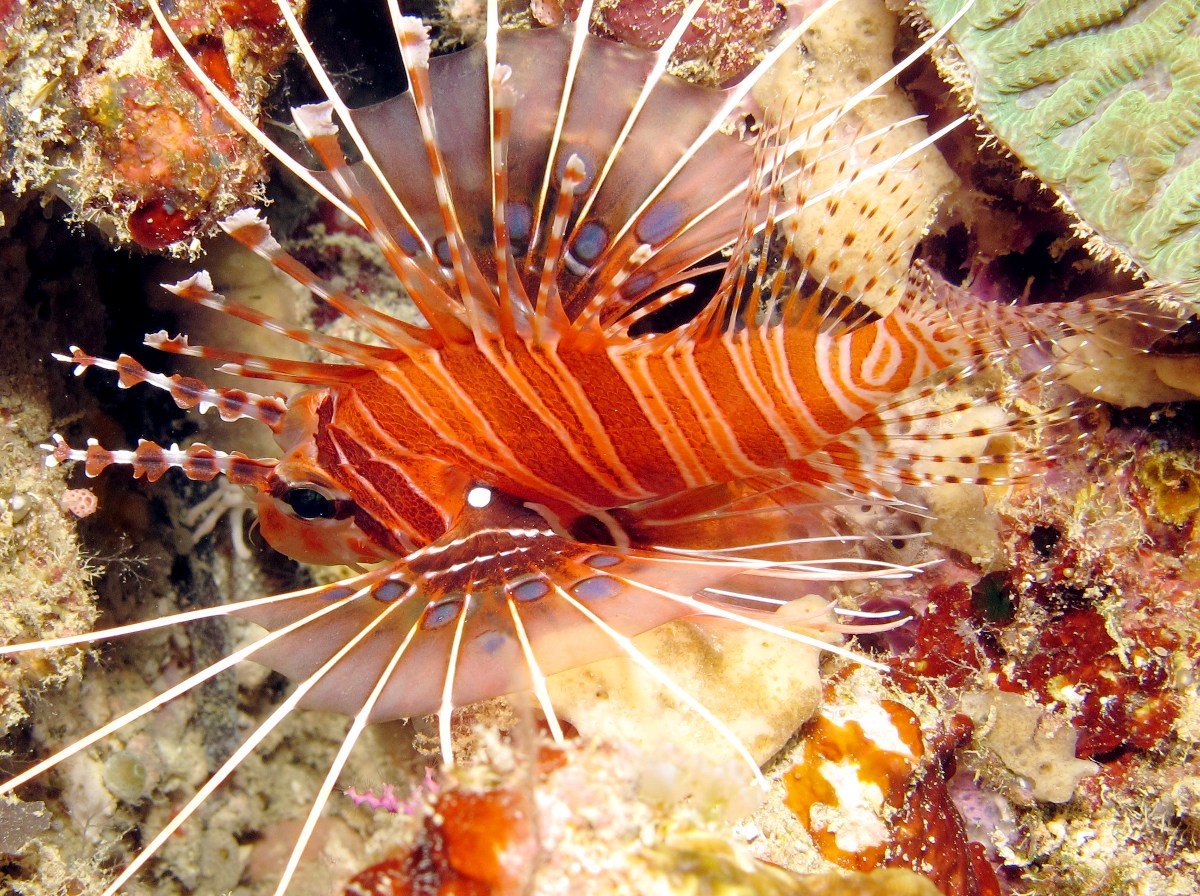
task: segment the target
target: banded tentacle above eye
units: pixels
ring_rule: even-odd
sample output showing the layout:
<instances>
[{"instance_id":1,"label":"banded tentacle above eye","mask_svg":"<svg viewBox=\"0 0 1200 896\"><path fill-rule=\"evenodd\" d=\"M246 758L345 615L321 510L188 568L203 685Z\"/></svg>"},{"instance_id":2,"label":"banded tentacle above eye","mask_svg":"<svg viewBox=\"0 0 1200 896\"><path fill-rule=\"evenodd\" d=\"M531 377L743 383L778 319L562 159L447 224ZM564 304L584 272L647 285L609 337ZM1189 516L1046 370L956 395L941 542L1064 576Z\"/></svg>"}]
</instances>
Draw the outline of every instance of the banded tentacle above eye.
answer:
<instances>
[{"instance_id":1,"label":"banded tentacle above eye","mask_svg":"<svg viewBox=\"0 0 1200 896\"><path fill-rule=\"evenodd\" d=\"M180 408L187 410L196 408L202 415L215 408L222 420L229 422L245 419L255 420L278 432L287 408L283 395L265 396L230 388L211 388L198 379L181 375L168 376L151 372L129 355L122 354L114 362L87 354L77 346L70 346L71 356L54 353L52 357L60 361L75 364L74 374L79 377L88 369L93 367L117 373L119 386L124 389L140 384L146 384L168 393ZM165 332L147 337L147 341L169 342L169 336Z\"/></svg>"},{"instance_id":2,"label":"banded tentacle above eye","mask_svg":"<svg viewBox=\"0 0 1200 896\"><path fill-rule=\"evenodd\" d=\"M47 451L46 464L51 466L67 462L83 462L86 475L93 478L111 466L129 466L135 478L143 477L154 483L170 469L180 469L188 478L199 481L209 481L223 475L233 484L254 487L266 492L268 479L278 463L274 458L255 459L238 452L227 453L215 450L201 443L194 443L184 450L175 445L165 449L152 441L140 440L137 448L132 450L107 450L95 439L88 439L87 449L72 449L59 434L54 434L52 443L40 446Z\"/></svg>"},{"instance_id":3,"label":"banded tentacle above eye","mask_svg":"<svg viewBox=\"0 0 1200 896\"><path fill-rule=\"evenodd\" d=\"M95 438L89 438L84 449L72 449L60 434L54 434L51 443L40 446L47 451L46 465L81 461L88 478L97 476L110 466L129 466L135 478L143 477L154 483L170 469L179 469L193 481L210 481L222 475L233 485L248 486L266 494L269 480L278 462L275 458L252 458L240 452L223 452L199 442L182 449L176 444L167 448L142 438L134 450L106 449ZM234 388L213 388L191 376L154 374L130 356L122 354L114 361L91 356L75 345L70 347L71 355L53 354L54 359L75 365L74 374L81 377L90 367L116 372L121 389L144 384L168 393L181 409L196 409L203 414L214 408L224 421L251 420L261 423L278 435L283 431L288 407L283 395L265 396ZM190 345L186 337L169 337L166 331L146 336L145 344L173 353L253 364L265 363L261 357ZM315 365L279 360L280 367L270 372L268 378L283 379L302 370L306 382L312 380L315 370L337 365ZM199 274L180 285L180 293L192 289L214 297L206 274ZM345 381L345 373L335 382Z\"/></svg>"}]
</instances>

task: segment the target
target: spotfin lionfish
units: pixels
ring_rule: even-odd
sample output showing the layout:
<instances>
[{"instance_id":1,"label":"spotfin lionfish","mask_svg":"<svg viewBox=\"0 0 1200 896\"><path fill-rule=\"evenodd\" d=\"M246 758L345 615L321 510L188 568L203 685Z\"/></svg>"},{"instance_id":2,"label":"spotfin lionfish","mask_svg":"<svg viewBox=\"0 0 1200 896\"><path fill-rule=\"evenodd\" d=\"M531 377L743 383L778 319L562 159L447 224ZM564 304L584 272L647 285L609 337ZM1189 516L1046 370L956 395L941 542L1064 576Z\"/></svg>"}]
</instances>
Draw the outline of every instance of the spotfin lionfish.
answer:
<instances>
[{"instance_id":1,"label":"spotfin lionfish","mask_svg":"<svg viewBox=\"0 0 1200 896\"><path fill-rule=\"evenodd\" d=\"M0 785L6 795L116 731L249 658L286 674L296 687L103 890L118 893L295 707L333 708L354 718L277 885L285 891L357 738L371 721L436 714L444 763L453 763L451 716L457 707L518 691L533 691L553 737L562 739L545 676L617 652L646 667L665 690L713 725L762 778L746 748L710 711L638 652L630 637L682 616L713 616L867 663L827 634L883 623L775 623L772 610L829 582L915 574L917 568L854 555L835 515L842 505L905 506L912 485L1003 482L1033 474L1070 441L1082 399L1045 390L1105 356L1108 323L1121 321L1143 349L1190 318L1197 305L1168 289L1025 307L985 304L920 267L891 291L895 309L877 314L858 300L879 283L869 268L832 283L812 270L812 249L799 243L796 221L804 208L834 209L849 185L879 179L899 158L856 170L854 152L882 135L861 133L839 144L832 137L859 105L945 33L939 30L883 78L834 106L764 117L751 136L735 127L752 89L837 0L782 31L757 65L730 87L698 87L668 72L674 52L704 2L691 0L657 51L630 48L589 33L590 0L572 23L534 29L502 28L492 0L481 45L434 59L426 27L387 0L409 90L374 107L348 109L286 0L279 12L328 100L293 110L294 122L323 167L308 170L259 129L192 58L158 0L148 4L180 58L232 121L371 236L426 322L412 326L332 287L282 248L256 210L239 211L223 222L223 230L375 337L366 343L289 325L217 294L204 271L167 288L181 298L290 338L328 360L291 361L150 334L148 347L217 362L224 373L309 387L290 399L208 387L193 378L152 373L126 354L111 362L72 348L77 373L95 367L117 373L121 385L165 389L180 406L258 422L274 432L283 457L261 460L196 444L184 449L142 441L136 449L73 448L56 436L48 462L82 462L89 477L117 464L153 481L172 468L203 482L219 476L256 492L259 530L274 548L303 562L357 565L361 571L338 582L75 636L1 647L0 655L61 648L224 615L254 621L268 632ZM831 188L810 192L801 150L844 154L843 178ZM865 207L848 241L887 245L889 222ZM967 412L981 407L1006 409L983 424Z\"/></svg>"}]
</instances>

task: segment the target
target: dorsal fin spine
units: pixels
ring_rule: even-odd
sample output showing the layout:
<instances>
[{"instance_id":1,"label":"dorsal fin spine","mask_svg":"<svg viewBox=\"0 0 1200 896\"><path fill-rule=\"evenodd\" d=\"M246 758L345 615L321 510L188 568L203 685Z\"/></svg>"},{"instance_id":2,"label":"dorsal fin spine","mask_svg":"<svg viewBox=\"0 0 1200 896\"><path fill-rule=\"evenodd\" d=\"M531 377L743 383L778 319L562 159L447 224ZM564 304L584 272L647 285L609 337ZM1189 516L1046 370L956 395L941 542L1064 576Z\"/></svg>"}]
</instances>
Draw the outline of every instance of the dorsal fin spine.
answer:
<instances>
[{"instance_id":1,"label":"dorsal fin spine","mask_svg":"<svg viewBox=\"0 0 1200 896\"><path fill-rule=\"evenodd\" d=\"M343 384L355 377L369 375L370 368L359 365L297 361L208 346L191 344L185 336L170 338L165 331L146 335L145 345L167 353L224 362L218 372L260 379L300 383L313 386Z\"/></svg>"},{"instance_id":2,"label":"dorsal fin spine","mask_svg":"<svg viewBox=\"0 0 1200 896\"><path fill-rule=\"evenodd\" d=\"M754 267L749 297L742 299L734 299L735 303L726 313L729 327L735 327L735 318L741 318L737 325L748 328L767 310L762 307L763 286L772 279L769 269L771 249L770 241L764 241ZM757 186L758 196L757 201L747 204L747 209L763 207L759 215L763 221L764 233L773 233L776 225L784 168L782 162L776 163L772 157L782 151L775 141L768 141L763 156L766 163L765 184ZM786 133L786 128L782 125L775 130L780 134Z\"/></svg>"},{"instance_id":3,"label":"dorsal fin spine","mask_svg":"<svg viewBox=\"0 0 1200 896\"><path fill-rule=\"evenodd\" d=\"M765 238L761 247L755 273L751 276L753 256L753 238L758 231L757 222L764 218L763 230L769 235L774 226L776 200L782 179L782 155L788 151L781 144L782 135L788 134L794 125L792 116L786 112L780 116L780 122L769 126L755 144L753 173L746 180L748 195L738 237L732 248L732 257L739 260L726 268L713 300L697 317L693 331L695 338L711 338L725 326L733 326L739 305L744 303L743 318L747 323L754 319L766 270L768 247ZM765 201L767 207L765 216L759 212ZM751 291L750 297L744 298L749 283Z\"/></svg>"},{"instance_id":4,"label":"dorsal fin spine","mask_svg":"<svg viewBox=\"0 0 1200 896\"><path fill-rule=\"evenodd\" d=\"M257 209L249 208L238 212L219 222L223 231L289 277L302 285L327 304L368 329L393 348L406 349L429 345L429 329L406 323L373 308L341 291L336 290L293 256L283 250Z\"/></svg>"},{"instance_id":5,"label":"dorsal fin spine","mask_svg":"<svg viewBox=\"0 0 1200 896\"><path fill-rule=\"evenodd\" d=\"M424 253L431 258L435 257L430 243L396 193L393 186L383 172L353 119L352 115L312 47L289 2L279 0L276 4L309 70L315 77L362 158L363 163L368 167Z\"/></svg>"},{"instance_id":6,"label":"dorsal fin spine","mask_svg":"<svg viewBox=\"0 0 1200 896\"><path fill-rule=\"evenodd\" d=\"M514 277L512 248L507 217L509 189L508 154L513 109L515 98L508 84L512 74L510 66L498 64L500 20L497 0L487 0L484 42L488 91L489 141L492 190L493 255L497 273L496 292L498 326L503 335L526 339L529 334L528 321L532 312L519 277Z\"/></svg>"},{"instance_id":7,"label":"dorsal fin spine","mask_svg":"<svg viewBox=\"0 0 1200 896\"><path fill-rule=\"evenodd\" d=\"M572 154L566 162L547 238L537 296L533 323L535 338L540 341L545 339L547 335L553 338L568 331L569 323L562 305L557 284L557 278L564 251L564 235L573 204L576 190L586 175L584 164L578 155Z\"/></svg>"},{"instance_id":8,"label":"dorsal fin spine","mask_svg":"<svg viewBox=\"0 0 1200 896\"><path fill-rule=\"evenodd\" d=\"M973 4L969 2L945 26L929 36L909 56L809 126L800 136L780 141L777 149L770 153L754 177L749 177L711 207L697 215L664 242L653 247L655 255L705 217L748 191L752 193L764 177L770 183L776 182L777 170L795 150L825 138L837 123L856 107L874 96L876 91L937 42ZM702 145L708 140L749 89L837 0L831 0L820 7L799 26L791 32L737 85L729 90L721 112L684 153L612 238L612 245L617 244ZM694 332L701 338L720 330L722 325L740 323L726 305L742 293L733 290L722 303L713 303L698 319ZM883 171L924 148L966 120L964 115L916 145L867 169L855 172L855 178ZM817 202L846 189L848 181L837 183L809 200ZM787 208L771 222L774 227L797 214L801 207ZM764 232L765 223L755 219L752 232L739 234L739 239ZM777 180L780 186L799 175L797 171L791 171ZM881 127L880 133L887 133L908 122ZM776 133L790 133L798 122L792 121L788 127ZM802 118L817 114L807 112Z\"/></svg>"},{"instance_id":9,"label":"dorsal fin spine","mask_svg":"<svg viewBox=\"0 0 1200 896\"><path fill-rule=\"evenodd\" d=\"M542 221L549 194L550 183L557 166L556 161L580 59L589 30L594 0L582 0L573 28L572 39L559 107L544 167L543 176L537 199L534 205L531 225L530 248L528 258L531 262L538 257L541 239Z\"/></svg>"},{"instance_id":10,"label":"dorsal fin spine","mask_svg":"<svg viewBox=\"0 0 1200 896\"><path fill-rule=\"evenodd\" d=\"M770 50L739 83L728 89L724 101L712 118L659 181L646 195L626 220L616 228L610 240L610 245L616 246L629 234L639 219L694 157L699 150L724 126L726 120L751 89L778 60L793 48L803 35L830 9L841 0L825 0L804 22L787 32L779 44ZM610 269L620 261L611 256L606 264L599 266L592 274L603 277L611 277L614 272ZM571 306L588 281L581 281L574 294L564 299L564 305ZM669 238L653 248L657 250L670 242Z\"/></svg>"},{"instance_id":11,"label":"dorsal fin spine","mask_svg":"<svg viewBox=\"0 0 1200 896\"><path fill-rule=\"evenodd\" d=\"M454 341L464 341L470 334L459 318L457 302L400 248L389 229L385 226L367 191L360 188L354 171L348 164L337 139L337 131L331 120L332 107L329 103L297 107L292 110L295 124L359 215L366 229L434 331L444 338Z\"/></svg>"},{"instance_id":12,"label":"dorsal fin spine","mask_svg":"<svg viewBox=\"0 0 1200 896\"><path fill-rule=\"evenodd\" d=\"M653 250L649 244L640 244L609 279L593 291L588 303L573 322L573 329L577 332L598 331L602 325L602 313L617 296L622 285L632 274L652 256Z\"/></svg>"},{"instance_id":13,"label":"dorsal fin spine","mask_svg":"<svg viewBox=\"0 0 1200 896\"><path fill-rule=\"evenodd\" d=\"M236 302L229 301L221 294L214 291L210 275L205 271L199 271L191 277L174 284L162 284L163 288L183 299L213 310L219 311L300 343L367 367L373 367L378 363L380 355L390 350L329 336L289 324Z\"/></svg>"},{"instance_id":14,"label":"dorsal fin spine","mask_svg":"<svg viewBox=\"0 0 1200 896\"><path fill-rule=\"evenodd\" d=\"M674 52L700 9L709 0L691 0L663 45L655 53L655 61L617 136L610 147L606 158L596 175L582 204L576 223L576 229L584 222L609 173L616 162L622 149L655 87L666 72Z\"/></svg>"},{"instance_id":15,"label":"dorsal fin spine","mask_svg":"<svg viewBox=\"0 0 1200 896\"><path fill-rule=\"evenodd\" d=\"M498 322L502 333L517 338L527 338L531 335L529 322L533 312L519 277L514 276L512 251L507 218L508 186L508 149L514 100L511 89L506 86L512 72L507 65L495 65L490 74L491 136L493 254L496 267L497 310Z\"/></svg>"},{"instance_id":16,"label":"dorsal fin spine","mask_svg":"<svg viewBox=\"0 0 1200 896\"><path fill-rule=\"evenodd\" d=\"M847 113L865 101L875 96L877 91L900 74L910 69L915 62L931 50L974 6L974 0L967 0L947 21L944 25L926 36L905 58L894 64L869 84L862 88L822 118L813 128L813 133L820 135L828 134L836 123L844 118Z\"/></svg>"},{"instance_id":17,"label":"dorsal fin spine","mask_svg":"<svg viewBox=\"0 0 1200 896\"><path fill-rule=\"evenodd\" d=\"M425 26L418 18L400 15L396 0L389 0L389 8L393 14L393 23L423 139L425 149L442 222L455 283L473 333L482 332L482 319L491 317L492 309L482 307L478 293L471 282L485 283L465 249L462 232L446 175L446 167L438 144L429 77L430 40ZM493 299L489 292L486 299Z\"/></svg>"},{"instance_id":18,"label":"dorsal fin spine","mask_svg":"<svg viewBox=\"0 0 1200 896\"><path fill-rule=\"evenodd\" d=\"M686 282L676 286L668 292L656 297L628 314L617 319L604 330L606 336L613 339L617 338L623 333L627 333L632 326L676 301L695 293L695 284L691 282Z\"/></svg>"}]
</instances>

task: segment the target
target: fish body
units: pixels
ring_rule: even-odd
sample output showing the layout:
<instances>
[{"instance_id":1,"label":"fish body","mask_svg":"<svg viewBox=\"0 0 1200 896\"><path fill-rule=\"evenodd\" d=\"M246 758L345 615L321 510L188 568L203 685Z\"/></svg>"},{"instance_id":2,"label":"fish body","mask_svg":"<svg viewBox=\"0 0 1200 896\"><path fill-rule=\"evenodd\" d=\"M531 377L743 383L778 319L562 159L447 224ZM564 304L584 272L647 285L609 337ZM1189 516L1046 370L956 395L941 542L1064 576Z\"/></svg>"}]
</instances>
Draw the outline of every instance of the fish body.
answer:
<instances>
[{"instance_id":1,"label":"fish body","mask_svg":"<svg viewBox=\"0 0 1200 896\"><path fill-rule=\"evenodd\" d=\"M834 108L764 117L753 140L735 133L751 87L824 10L793 31L734 87L688 85L666 70L695 2L660 51L635 50L592 35L579 22L531 31L500 29L494 8L484 45L434 60L421 22L391 10L410 91L364 110L345 108L293 15L288 25L330 99L293 110L296 125L324 169L302 169L250 121L239 124L367 230L428 324L408 325L328 286L282 248L258 213L247 209L222 222L223 229L375 337L364 343L289 326L224 298L204 272L168 288L182 298L283 334L333 360L302 362L236 352L158 333L145 340L159 350L220 361L225 372L309 386L288 402L151 374L127 356L109 363L73 349L77 370L109 366L126 386L144 383L168 389L182 406L217 406L226 419L253 418L274 430L284 456L256 461L195 446L183 453L144 442L134 453L53 445L52 461L85 460L90 476L117 462L156 478L172 466L199 480L219 475L256 489L260 530L276 549L308 562L383 564L349 582L296 597L228 609L275 632L254 657L307 684L301 704L383 718L438 713L444 721L458 705L534 686L552 672L625 649L621 639L682 616L710 614L747 621L828 582L915 571L857 556L835 519L845 503L895 503L898 486L1012 481L1051 457L1051 443L1012 437L1056 427L1076 413L1076 398L963 423L974 409L1034 398L1069 366L1068 337L1089 333L1112 316L1139 320L1147 339L1185 318L1190 306L1166 295L990 310L921 269L887 290L896 308L881 316L858 300L881 279L875 270L851 271L836 290L811 272L811 253L795 243L794 219L812 204L833 213L845 188L866 176L895 191L886 171L850 172L836 188L809 197L800 149L853 157L870 136L839 143L845 117L873 88ZM878 241L884 264L889 226L868 204L844 243ZM1008 381L939 407L934 394L997 374L1006 366ZM179 42L176 50L228 115L239 112ZM721 275L711 294L689 308L697 270ZM784 637L839 651L815 636L790 630ZM361 159L347 160L339 137L352 141ZM168 37L178 43L167 17L152 3ZM335 614L326 611L332 596L348 603ZM796 583L781 599L778 578ZM346 651L355 634L369 644Z\"/></svg>"},{"instance_id":2,"label":"fish body","mask_svg":"<svg viewBox=\"0 0 1200 896\"><path fill-rule=\"evenodd\" d=\"M377 710L379 717L420 715L437 710L442 682L415 670L444 668L458 612L467 614L457 657L455 706L529 685L507 606L515 597L541 673L557 671L614 651L571 606L554 606L554 589L603 599L597 612L625 635L704 610L696 603L665 600L646 586L690 597L743 571L734 563L688 563L663 551L703 552L768 542L781 545L771 563L818 562L827 550L805 556L805 534L820 526L820 512L792 506L822 493L831 478L811 465L812 456L858 422L878 401L918 382L973 346L965 335L931 350L898 327L899 315L839 337L801 326L776 325L681 345L668 335L640 340L582 340L576 346L530 345L497 339L430 349L347 384L305 394L289 409L309 422L295 428L307 435L274 469L272 483L259 518L265 535L286 550L295 520L277 519L279 496L296 487L319 488L336 503L353 507L328 523L356 530L332 542L336 551L354 545L355 559L391 562L400 582L421 584L403 597L413 604L387 626L398 642L423 613L422 631ZM376 600L341 616L325 650L284 645L263 655L269 664L299 679L311 674L339 643L384 603ZM382 665L383 651L372 665L360 650L352 668L357 687L333 671L305 703L334 710L357 706ZM273 628L311 611L310 601L246 615ZM717 516L713 508L752 501L764 482L776 483L769 513L758 501L746 511ZM808 376L805 403L774 387L798 374ZM847 385L830 372L838 370L860 389L857 404L831 394ZM466 497L474 487L491 493L486 508L471 508ZM866 362L889 368L890 376L863 372ZM291 553L317 556L329 542L315 550L292 547Z\"/></svg>"},{"instance_id":3,"label":"fish body","mask_svg":"<svg viewBox=\"0 0 1200 896\"><path fill-rule=\"evenodd\" d=\"M1061 378L1084 339L1113 317L1139 321L1147 341L1186 318L1192 307L1168 292L1031 308L986 308L920 269L886 291L895 308L881 316L859 300L880 283L878 270L848 271L836 289L810 269L813 252L796 243L795 218L811 205L834 213L846 188L866 177L895 192L886 170L854 171L850 163L877 134L843 140L844 120L875 86L834 107L764 116L753 139L737 135L751 89L830 4L793 29L736 85L719 89L687 84L666 70L698 1L656 53L622 46L588 33L586 7L579 22L531 31L501 29L494 6L483 45L433 60L425 26L390 6L410 91L374 106L350 111L341 100L286 3L279 8L329 100L292 111L323 171L303 169L245 117L189 53L156 3L155 16L192 73L230 117L368 232L427 322L409 325L329 286L282 249L257 211L233 214L222 228L375 337L366 343L290 326L224 298L204 272L168 288L182 298L285 335L333 360L299 362L198 345L160 332L145 340L156 349L222 362L224 372L309 386L287 402L150 373L127 356L110 363L73 349L77 370L108 366L126 386L144 383L166 389L185 407L215 406L226 419L253 418L274 430L284 456L260 461L196 446L182 452L145 442L134 452L52 445L51 461L84 460L90 476L117 462L155 479L172 466L199 480L221 475L256 490L261 532L274 547L306 562L383 564L349 581L307 594L227 609L273 630L254 657L305 683L302 703L380 718L438 713L445 721L456 706L539 684L546 674L625 648L623 638L681 616L711 614L748 622L783 602L777 580L791 580L795 598L827 582L916 571L856 556L835 518L842 504L896 501L897 487L958 482L1003 482L1037 469L1053 452L1053 442L1018 437L1056 427L1076 414L1076 398L1019 409ZM846 176L832 188L810 196L800 150L845 156ZM883 267L891 225L868 200L843 244L879 242ZM991 376L1001 383L938 406L934 395ZM711 295L693 300L699 271L721 276ZM838 651L813 635L784 630L783 637ZM963 416L992 405L1010 406L982 422ZM351 162L338 141L345 136L361 158Z\"/></svg>"},{"instance_id":4,"label":"fish body","mask_svg":"<svg viewBox=\"0 0 1200 896\"><path fill-rule=\"evenodd\" d=\"M854 426L869 409L969 352L973 344L964 332L928 347L898 325L900 314L840 338L801 326L778 325L691 342L669 336L643 340L590 340L574 346L531 346L508 338L452 345L389 364L388 369L302 399L293 406L316 418L312 477L323 472L358 503L362 528L379 533L377 549L398 558L444 534L463 505L469 484L480 481L513 497L554 510L554 526L568 532L582 517L769 473L816 480L803 461ZM309 444L283 460L290 469L302 465ZM629 543L629 532L611 530L610 541ZM803 382L803 391L779 386Z\"/></svg>"}]
</instances>

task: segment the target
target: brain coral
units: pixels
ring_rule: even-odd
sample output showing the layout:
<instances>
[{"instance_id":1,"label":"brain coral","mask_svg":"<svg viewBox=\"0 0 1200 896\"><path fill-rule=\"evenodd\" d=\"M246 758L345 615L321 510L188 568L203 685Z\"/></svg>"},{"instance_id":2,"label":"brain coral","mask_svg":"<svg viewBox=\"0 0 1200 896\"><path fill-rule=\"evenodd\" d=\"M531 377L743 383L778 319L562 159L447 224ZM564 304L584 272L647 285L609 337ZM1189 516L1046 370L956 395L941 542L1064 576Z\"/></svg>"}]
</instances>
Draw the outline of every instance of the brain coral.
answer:
<instances>
[{"instance_id":1,"label":"brain coral","mask_svg":"<svg viewBox=\"0 0 1200 896\"><path fill-rule=\"evenodd\" d=\"M985 123L1077 215L1092 241L1093 250L1134 262L1153 278L1167 280L1200 276L1200 0L977 0L950 32L956 52L942 58L942 68L969 99ZM935 27L947 23L969 0L914 0L914 5Z\"/></svg>"}]
</instances>

